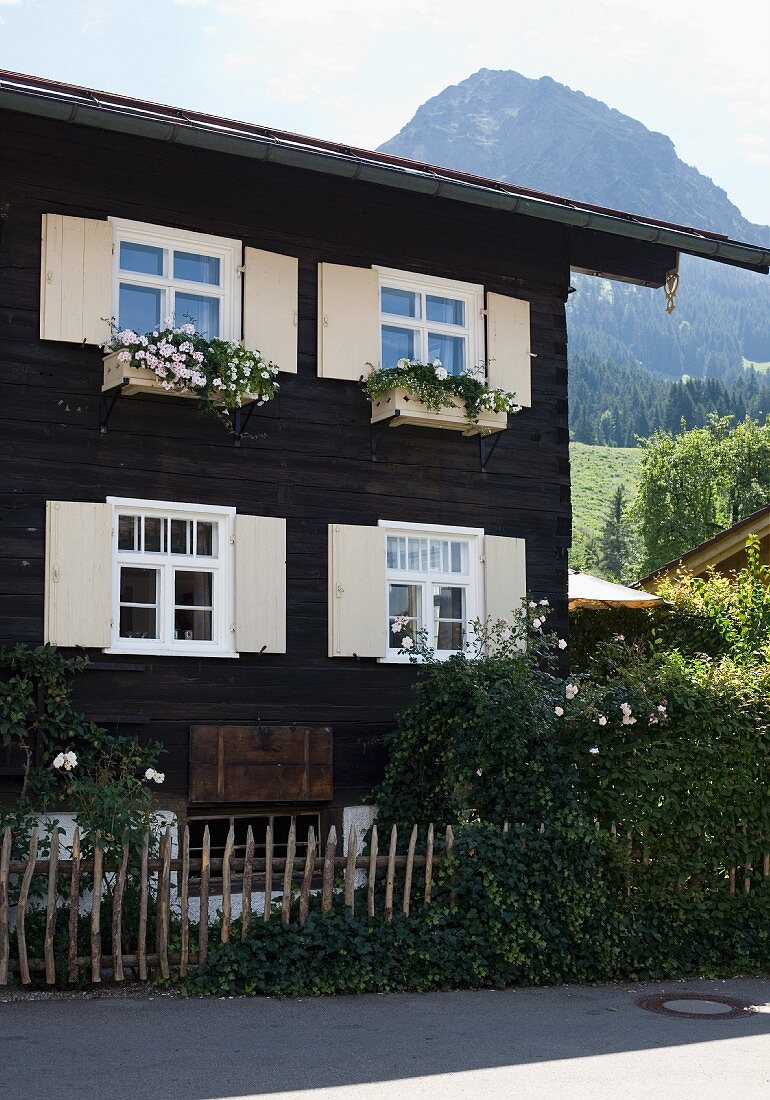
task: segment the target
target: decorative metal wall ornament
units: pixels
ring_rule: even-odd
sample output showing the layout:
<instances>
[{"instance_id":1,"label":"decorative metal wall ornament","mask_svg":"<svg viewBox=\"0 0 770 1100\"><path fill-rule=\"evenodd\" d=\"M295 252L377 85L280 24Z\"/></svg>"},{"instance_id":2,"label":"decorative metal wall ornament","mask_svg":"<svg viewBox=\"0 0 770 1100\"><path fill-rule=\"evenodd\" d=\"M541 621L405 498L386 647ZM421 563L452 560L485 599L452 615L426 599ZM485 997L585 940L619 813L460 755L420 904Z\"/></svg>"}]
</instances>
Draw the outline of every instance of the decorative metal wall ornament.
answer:
<instances>
[{"instance_id":1,"label":"decorative metal wall ornament","mask_svg":"<svg viewBox=\"0 0 770 1100\"><path fill-rule=\"evenodd\" d=\"M676 307L676 296L679 288L680 280L680 276L678 268L678 256L677 258L677 266L669 270L666 274L665 290L666 298L666 312L669 314L673 313Z\"/></svg>"}]
</instances>

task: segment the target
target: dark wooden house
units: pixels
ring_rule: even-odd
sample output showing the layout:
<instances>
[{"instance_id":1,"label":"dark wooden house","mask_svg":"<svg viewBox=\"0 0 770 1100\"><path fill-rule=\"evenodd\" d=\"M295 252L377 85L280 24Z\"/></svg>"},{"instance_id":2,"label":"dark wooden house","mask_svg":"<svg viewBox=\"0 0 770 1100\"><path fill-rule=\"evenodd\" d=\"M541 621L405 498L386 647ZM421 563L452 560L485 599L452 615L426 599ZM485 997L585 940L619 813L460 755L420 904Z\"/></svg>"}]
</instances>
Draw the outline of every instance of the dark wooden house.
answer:
<instances>
[{"instance_id":1,"label":"dark wooden house","mask_svg":"<svg viewBox=\"0 0 770 1100\"><path fill-rule=\"evenodd\" d=\"M382 737L409 696L415 673L390 644L389 615L406 612L432 631L441 651L453 650L469 617L506 614L527 591L552 603L556 629L566 632L570 498L566 305L572 269L661 288L683 252L766 272L770 253L726 238L348 147L24 76L0 72L0 416L2 427L0 643L51 643L88 652L92 664L78 680L78 703L92 720L163 741L165 781L158 801L201 827L204 820L262 821L275 814L277 837L291 813L329 824L358 803L382 774ZM150 329L165 315L191 313L211 332L258 348L280 367L281 395L264 407L242 412L237 437L186 400L136 386L104 385L102 349L111 321ZM399 353L485 366L490 384L515 391L523 408L492 435L471 437L393 407L375 415L358 382L367 365Z\"/></svg>"}]
</instances>

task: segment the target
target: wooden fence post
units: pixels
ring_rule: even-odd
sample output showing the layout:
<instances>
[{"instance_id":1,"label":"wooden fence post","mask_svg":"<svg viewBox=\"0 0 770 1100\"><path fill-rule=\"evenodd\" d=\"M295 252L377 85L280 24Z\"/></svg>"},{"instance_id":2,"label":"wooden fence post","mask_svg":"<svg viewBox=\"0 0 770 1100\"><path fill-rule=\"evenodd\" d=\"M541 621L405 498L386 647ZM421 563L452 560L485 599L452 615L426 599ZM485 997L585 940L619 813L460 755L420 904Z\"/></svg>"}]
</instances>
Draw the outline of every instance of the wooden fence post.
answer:
<instances>
[{"instance_id":1,"label":"wooden fence post","mask_svg":"<svg viewBox=\"0 0 770 1100\"><path fill-rule=\"evenodd\" d=\"M112 943L113 975L115 981L124 981L124 975L122 945L122 905L127 873L129 853L129 846L126 842L122 848L122 857L113 895L112 929L111 927Z\"/></svg>"},{"instance_id":2,"label":"wooden fence post","mask_svg":"<svg viewBox=\"0 0 770 1100\"><path fill-rule=\"evenodd\" d=\"M2 846L0 850L0 986L5 986L7 982L10 947L9 924L8 916L9 900L8 896L9 886L9 872L12 840L10 827L6 827L3 833Z\"/></svg>"},{"instance_id":3,"label":"wooden fence post","mask_svg":"<svg viewBox=\"0 0 770 1100\"><path fill-rule=\"evenodd\" d=\"M347 860L345 869L344 888L344 906L350 910L351 914L354 912L355 894L355 881L357 850L357 831L355 825L352 823L348 835L348 843Z\"/></svg>"},{"instance_id":4,"label":"wooden fence post","mask_svg":"<svg viewBox=\"0 0 770 1100\"><path fill-rule=\"evenodd\" d=\"M392 827L391 834L386 877L385 910L385 917L388 922L392 921L393 913L393 893L395 873L395 863L397 847L397 827L394 823Z\"/></svg>"},{"instance_id":5,"label":"wooden fence post","mask_svg":"<svg viewBox=\"0 0 770 1100\"><path fill-rule=\"evenodd\" d=\"M147 909L148 905L148 865L149 843L149 832L145 832L143 839L140 860L140 892L138 925L137 948L138 972L140 980L146 980L148 976L146 958Z\"/></svg>"},{"instance_id":6,"label":"wooden fence post","mask_svg":"<svg viewBox=\"0 0 770 1100\"><path fill-rule=\"evenodd\" d=\"M208 936L210 860L210 837L209 826L205 825L204 829L201 859L200 888L199 895L200 913L198 939L198 964L205 962L207 956Z\"/></svg>"},{"instance_id":7,"label":"wooden fence post","mask_svg":"<svg viewBox=\"0 0 770 1100\"><path fill-rule=\"evenodd\" d=\"M253 867L253 862L255 845L252 826L248 825L242 884L241 940L245 940L248 932L251 915L251 902Z\"/></svg>"},{"instance_id":8,"label":"wooden fence post","mask_svg":"<svg viewBox=\"0 0 770 1100\"><path fill-rule=\"evenodd\" d=\"M156 915L156 941L160 974L165 979L169 978L168 944L169 928L170 896L170 866L171 844L171 828L169 824L161 839L161 843L158 876L158 890Z\"/></svg>"},{"instance_id":9,"label":"wooden fence post","mask_svg":"<svg viewBox=\"0 0 770 1100\"><path fill-rule=\"evenodd\" d=\"M315 859L316 843L314 828L311 824L308 831L306 858L301 887L300 895L299 918L300 926L304 926L309 912L309 903Z\"/></svg>"},{"instance_id":10,"label":"wooden fence post","mask_svg":"<svg viewBox=\"0 0 770 1100\"><path fill-rule=\"evenodd\" d=\"M410 906L412 879L415 851L418 832L418 827L416 823L413 828L409 842L405 875L403 902L403 911L404 915L408 916L410 911Z\"/></svg>"},{"instance_id":11,"label":"wooden fence post","mask_svg":"<svg viewBox=\"0 0 770 1100\"><path fill-rule=\"evenodd\" d=\"M94 835L93 885L90 928L91 956L91 982L96 983L101 982L101 935L100 916L102 888L103 862L103 851L101 845L101 833L97 830Z\"/></svg>"},{"instance_id":12,"label":"wooden fence post","mask_svg":"<svg viewBox=\"0 0 770 1100\"><path fill-rule=\"evenodd\" d=\"M70 906L68 928L68 982L73 983L78 980L78 926L80 895L80 837L79 828L75 827L73 837L71 859L70 886Z\"/></svg>"},{"instance_id":13,"label":"wooden fence post","mask_svg":"<svg viewBox=\"0 0 770 1100\"><path fill-rule=\"evenodd\" d=\"M58 859L59 837L57 826L52 830L48 866L48 882L44 952L46 984L55 984L56 977L54 951L54 938L57 912L58 890Z\"/></svg>"},{"instance_id":14,"label":"wooden fence post","mask_svg":"<svg viewBox=\"0 0 770 1100\"><path fill-rule=\"evenodd\" d=\"M37 855L38 841L38 835L36 827L31 833L26 867L20 887L17 909L16 927L19 961L19 967L22 984L29 984L30 976L27 953L25 927L26 908Z\"/></svg>"},{"instance_id":15,"label":"wooden fence post","mask_svg":"<svg viewBox=\"0 0 770 1100\"><path fill-rule=\"evenodd\" d=\"M375 893L378 847L378 834L376 824L373 824L370 843L370 852L368 873L367 896L367 909L368 915L371 919L375 914Z\"/></svg>"},{"instance_id":16,"label":"wooden fence post","mask_svg":"<svg viewBox=\"0 0 770 1100\"><path fill-rule=\"evenodd\" d=\"M434 838L434 827L432 821L428 827L426 844L425 873L424 904L426 907L430 905L432 885L433 854Z\"/></svg>"},{"instance_id":17,"label":"wooden fence post","mask_svg":"<svg viewBox=\"0 0 770 1100\"><path fill-rule=\"evenodd\" d=\"M266 922L270 919L272 907L273 860L274 850L274 840L272 823L269 821L266 831L265 856L265 887L263 915L263 921Z\"/></svg>"},{"instance_id":18,"label":"wooden fence post","mask_svg":"<svg viewBox=\"0 0 770 1100\"><path fill-rule=\"evenodd\" d=\"M337 840L336 829L332 824L328 835L325 852L322 885L322 911L330 911L332 907L332 902L334 879L335 857Z\"/></svg>"},{"instance_id":19,"label":"wooden fence post","mask_svg":"<svg viewBox=\"0 0 770 1100\"><path fill-rule=\"evenodd\" d=\"M447 825L445 835L445 858L448 864L453 860L454 836L452 826ZM451 889L449 902L450 908L454 909L456 906L456 877L453 873L450 878L450 885Z\"/></svg>"},{"instance_id":20,"label":"wooden fence post","mask_svg":"<svg viewBox=\"0 0 770 1100\"><path fill-rule=\"evenodd\" d=\"M177 889L180 899L180 964L179 971L180 977L184 977L188 974L189 958L189 883L190 867L189 846L190 842L189 833L189 826L185 826L182 839L181 869L177 877Z\"/></svg>"},{"instance_id":21,"label":"wooden fence post","mask_svg":"<svg viewBox=\"0 0 770 1100\"><path fill-rule=\"evenodd\" d=\"M231 866L234 848L234 826L231 825L227 837L223 856L222 879L222 911L221 942L229 942L230 936L231 914L232 910L231 901Z\"/></svg>"},{"instance_id":22,"label":"wooden fence post","mask_svg":"<svg viewBox=\"0 0 770 1100\"><path fill-rule=\"evenodd\" d=\"M283 882L283 888L281 912L281 920L284 925L288 925L290 918L291 895L292 887L293 867L296 850L296 819L292 815L287 845Z\"/></svg>"}]
</instances>

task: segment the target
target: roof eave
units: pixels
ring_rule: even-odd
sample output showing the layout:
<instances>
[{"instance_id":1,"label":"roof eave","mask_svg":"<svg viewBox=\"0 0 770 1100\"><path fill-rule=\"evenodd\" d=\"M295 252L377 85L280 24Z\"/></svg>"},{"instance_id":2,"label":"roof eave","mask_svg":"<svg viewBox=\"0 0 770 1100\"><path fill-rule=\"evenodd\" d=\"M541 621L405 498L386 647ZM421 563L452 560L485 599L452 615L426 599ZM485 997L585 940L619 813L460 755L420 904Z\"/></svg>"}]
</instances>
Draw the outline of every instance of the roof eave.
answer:
<instances>
[{"instance_id":1,"label":"roof eave","mask_svg":"<svg viewBox=\"0 0 770 1100\"><path fill-rule=\"evenodd\" d=\"M423 171L350 154L311 147L265 135L229 132L224 120L222 127L197 125L184 118L159 118L135 109L97 102L89 103L45 87L19 89L0 85L0 107L15 111L92 127L284 165L501 210L577 228L617 235L765 273L770 272L770 249L698 234L510 192L488 185L447 178L427 168Z\"/></svg>"}]
</instances>

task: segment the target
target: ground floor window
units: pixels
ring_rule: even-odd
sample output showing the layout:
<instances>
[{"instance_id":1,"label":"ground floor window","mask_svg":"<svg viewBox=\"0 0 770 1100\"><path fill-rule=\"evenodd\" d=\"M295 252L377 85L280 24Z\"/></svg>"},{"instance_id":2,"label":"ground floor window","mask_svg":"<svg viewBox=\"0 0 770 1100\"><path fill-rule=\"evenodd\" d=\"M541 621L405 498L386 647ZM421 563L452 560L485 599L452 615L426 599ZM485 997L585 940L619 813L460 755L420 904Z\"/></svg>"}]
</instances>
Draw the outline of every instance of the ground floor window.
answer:
<instances>
[{"instance_id":1,"label":"ground floor window","mask_svg":"<svg viewBox=\"0 0 770 1100\"><path fill-rule=\"evenodd\" d=\"M421 631L426 631L429 643L435 650L438 657L446 657L461 649L474 620L482 615L480 572L483 530L461 528L436 528L426 525L383 523L386 528L386 560L388 660L408 660L399 656L400 641L405 635L414 640Z\"/></svg>"}]
</instances>

